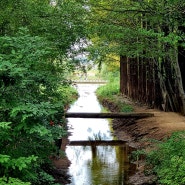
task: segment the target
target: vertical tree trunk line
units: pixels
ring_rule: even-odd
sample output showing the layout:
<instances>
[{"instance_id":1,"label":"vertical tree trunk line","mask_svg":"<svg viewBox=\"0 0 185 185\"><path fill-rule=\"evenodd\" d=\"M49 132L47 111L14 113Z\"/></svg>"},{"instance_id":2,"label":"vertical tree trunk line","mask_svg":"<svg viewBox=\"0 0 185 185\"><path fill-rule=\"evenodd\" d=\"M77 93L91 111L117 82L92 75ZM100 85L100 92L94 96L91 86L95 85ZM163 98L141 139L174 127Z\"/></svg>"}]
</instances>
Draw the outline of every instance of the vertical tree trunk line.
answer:
<instances>
[{"instance_id":1,"label":"vertical tree trunk line","mask_svg":"<svg viewBox=\"0 0 185 185\"><path fill-rule=\"evenodd\" d=\"M120 89L121 93L128 95L127 83L128 79L126 78L128 78L127 73L127 57L123 56L120 56L120 75L121 73L120 78Z\"/></svg>"},{"instance_id":2,"label":"vertical tree trunk line","mask_svg":"<svg viewBox=\"0 0 185 185\"><path fill-rule=\"evenodd\" d=\"M147 63L146 59L140 58L132 58L132 59L122 56L120 58L120 92L128 96L134 100L135 100L148 105L151 107L161 107L161 101L158 100L161 99L159 89L158 79L155 78L159 75L156 75L156 69L153 67L155 66L153 61L151 60Z\"/></svg>"},{"instance_id":3,"label":"vertical tree trunk line","mask_svg":"<svg viewBox=\"0 0 185 185\"><path fill-rule=\"evenodd\" d=\"M182 79L181 72L178 60L178 54L174 49L174 54L173 56L175 57L174 62L175 63L174 67L176 75L177 86L178 88L179 94L182 104L182 106L180 106L180 110L183 115L185 115L185 93L183 87L183 83Z\"/></svg>"},{"instance_id":4,"label":"vertical tree trunk line","mask_svg":"<svg viewBox=\"0 0 185 185\"><path fill-rule=\"evenodd\" d=\"M156 50L162 50L162 55L160 56L157 55L146 58L139 55L135 58L124 57L127 62L125 62L124 67L122 64L122 70L120 70L120 75L124 83L120 87L120 91L136 101L143 103L153 108L161 109L165 111L169 111L178 112L185 115L185 61L185 49L179 44L177 49L173 39L164 42L159 39L156 39ZM141 20L135 20L141 25L141 29L147 30L152 28L156 30L157 33L164 33L164 39L168 38L171 32L173 33L178 30L183 33L185 33L185 26L177 26L172 24L168 24L168 21L167 21L160 25L153 25L152 22L148 21L146 15L142 13ZM144 37L138 37L137 40L139 39L141 43L146 41ZM142 55L146 56L147 49L144 48ZM123 68L126 67L127 73L123 74L125 70ZM123 86L127 83L127 88ZM165 17L169 20L170 17Z\"/></svg>"},{"instance_id":5,"label":"vertical tree trunk line","mask_svg":"<svg viewBox=\"0 0 185 185\"><path fill-rule=\"evenodd\" d=\"M169 62L168 58L168 68L166 65L166 61L162 61L162 67L158 66L158 61L156 60L138 58L132 59L125 57L121 56L120 59L120 92L126 95L136 101L138 101L149 106L153 108L158 108L167 111L179 112L185 115L185 95L183 87L183 79L182 79L180 66L178 60L178 54L174 52L173 57Z\"/></svg>"}]
</instances>

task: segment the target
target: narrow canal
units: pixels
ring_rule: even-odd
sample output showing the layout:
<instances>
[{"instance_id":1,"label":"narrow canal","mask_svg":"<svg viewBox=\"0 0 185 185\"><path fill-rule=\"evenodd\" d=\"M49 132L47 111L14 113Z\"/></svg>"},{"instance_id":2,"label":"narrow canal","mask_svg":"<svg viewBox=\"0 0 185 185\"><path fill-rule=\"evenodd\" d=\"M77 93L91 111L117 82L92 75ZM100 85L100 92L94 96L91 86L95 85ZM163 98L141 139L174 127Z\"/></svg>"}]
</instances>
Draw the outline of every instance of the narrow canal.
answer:
<instances>
[{"instance_id":1,"label":"narrow canal","mask_svg":"<svg viewBox=\"0 0 185 185\"><path fill-rule=\"evenodd\" d=\"M127 155L129 148L125 143L120 143L116 146L108 145L103 146L94 144L90 146L67 146L66 152L67 156L71 162L69 169L69 174L71 177L71 183L67 185L127 185L128 176L130 172L128 157ZM95 141L99 140L104 141L111 141L117 139L112 136L111 131L111 125L108 119L68 118L68 125L70 134L69 139L71 141ZM95 94L98 85L86 84L78 84L77 89L79 93L79 98L69 110L68 112L101 112L102 107L99 103Z\"/></svg>"}]
</instances>

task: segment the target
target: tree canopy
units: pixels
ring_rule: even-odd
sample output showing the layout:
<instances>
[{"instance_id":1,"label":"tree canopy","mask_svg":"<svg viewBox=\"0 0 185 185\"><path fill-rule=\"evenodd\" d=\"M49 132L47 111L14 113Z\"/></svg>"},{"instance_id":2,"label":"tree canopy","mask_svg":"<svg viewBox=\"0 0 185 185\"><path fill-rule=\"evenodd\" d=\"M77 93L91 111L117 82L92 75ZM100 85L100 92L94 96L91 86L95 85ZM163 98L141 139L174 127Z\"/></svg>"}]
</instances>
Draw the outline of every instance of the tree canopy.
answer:
<instances>
[{"instance_id":1,"label":"tree canopy","mask_svg":"<svg viewBox=\"0 0 185 185\"><path fill-rule=\"evenodd\" d=\"M184 70L184 34L185 30L184 25L185 14L184 12L185 2L181 0L165 0L161 1L157 0L149 0L137 1L131 0L125 1L121 0L109 1L97 1L92 0L87 2L90 9L89 28L90 32L89 37L96 41L89 50L96 56L96 60L101 62L111 54L121 56L122 62L120 63L123 67L121 81L121 91L134 98L150 105L167 110L179 112L185 115L185 97L184 93L185 85L185 78L182 71Z\"/></svg>"}]
</instances>

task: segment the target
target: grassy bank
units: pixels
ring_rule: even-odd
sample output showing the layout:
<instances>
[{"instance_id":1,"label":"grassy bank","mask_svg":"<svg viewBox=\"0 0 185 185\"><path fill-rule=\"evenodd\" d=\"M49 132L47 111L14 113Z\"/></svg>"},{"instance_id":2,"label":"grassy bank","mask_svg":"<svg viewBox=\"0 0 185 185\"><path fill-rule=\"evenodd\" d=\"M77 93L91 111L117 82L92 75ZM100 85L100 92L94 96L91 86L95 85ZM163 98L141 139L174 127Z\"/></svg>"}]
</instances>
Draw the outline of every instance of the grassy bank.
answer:
<instances>
[{"instance_id":1,"label":"grassy bank","mask_svg":"<svg viewBox=\"0 0 185 185\"><path fill-rule=\"evenodd\" d=\"M148 151L142 150L144 151L136 151L135 154L138 160L140 155L145 156L146 163L144 171L145 175L155 175L154 181L150 180L152 183L156 182L156 184L167 185L181 185L185 184L185 173L184 175L185 167L185 131L176 132L169 138L164 141L154 141L152 145L153 145L152 150ZM96 92L98 98L102 105L109 109L111 111L129 112L133 111L133 106L122 101L122 96L119 92L119 84L115 82L108 84L104 86L99 87Z\"/></svg>"},{"instance_id":2,"label":"grassy bank","mask_svg":"<svg viewBox=\"0 0 185 185\"><path fill-rule=\"evenodd\" d=\"M114 111L121 112L132 112L133 110L133 109L132 105L130 105L121 100L121 96L120 92L119 85L118 81L111 81L105 85L101 86L97 89L96 94L100 103L111 111L114 112Z\"/></svg>"}]
</instances>

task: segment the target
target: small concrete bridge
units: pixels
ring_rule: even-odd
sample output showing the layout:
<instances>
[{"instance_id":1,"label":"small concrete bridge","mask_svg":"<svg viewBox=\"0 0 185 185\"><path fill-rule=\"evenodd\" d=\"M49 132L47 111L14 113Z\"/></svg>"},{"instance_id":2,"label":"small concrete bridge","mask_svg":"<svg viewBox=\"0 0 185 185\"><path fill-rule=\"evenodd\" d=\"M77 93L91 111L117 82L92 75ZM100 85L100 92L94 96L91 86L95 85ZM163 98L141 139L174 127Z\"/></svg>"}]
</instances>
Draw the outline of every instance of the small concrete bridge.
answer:
<instances>
[{"instance_id":1,"label":"small concrete bridge","mask_svg":"<svg viewBox=\"0 0 185 185\"><path fill-rule=\"evenodd\" d=\"M105 84L109 81L103 80L90 80L86 79L88 80L72 80L73 83L78 84Z\"/></svg>"},{"instance_id":2,"label":"small concrete bridge","mask_svg":"<svg viewBox=\"0 0 185 185\"><path fill-rule=\"evenodd\" d=\"M153 117L155 115L152 113L118 113L120 112L114 113L95 113L73 112L67 112L66 114L65 112L65 117L68 118L117 118L121 119L119 118L129 119L133 118L136 119L140 119L149 117Z\"/></svg>"}]
</instances>

